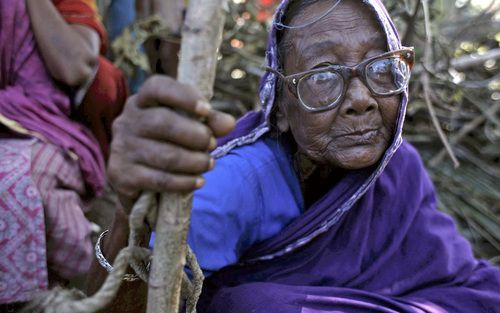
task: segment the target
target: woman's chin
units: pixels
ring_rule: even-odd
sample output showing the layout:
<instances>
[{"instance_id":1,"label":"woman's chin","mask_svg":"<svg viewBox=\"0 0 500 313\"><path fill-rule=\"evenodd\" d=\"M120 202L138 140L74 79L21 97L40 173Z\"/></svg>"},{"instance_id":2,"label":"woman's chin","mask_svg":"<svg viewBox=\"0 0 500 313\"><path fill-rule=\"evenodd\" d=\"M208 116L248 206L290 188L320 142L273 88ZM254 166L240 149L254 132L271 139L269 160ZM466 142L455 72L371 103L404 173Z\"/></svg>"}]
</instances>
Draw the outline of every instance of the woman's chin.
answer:
<instances>
[{"instance_id":1,"label":"woman's chin","mask_svg":"<svg viewBox=\"0 0 500 313\"><path fill-rule=\"evenodd\" d=\"M358 145L356 146L337 148L328 159L330 164L336 167L349 170L353 170L365 168L371 166L375 164L379 161L386 149L386 145Z\"/></svg>"}]
</instances>

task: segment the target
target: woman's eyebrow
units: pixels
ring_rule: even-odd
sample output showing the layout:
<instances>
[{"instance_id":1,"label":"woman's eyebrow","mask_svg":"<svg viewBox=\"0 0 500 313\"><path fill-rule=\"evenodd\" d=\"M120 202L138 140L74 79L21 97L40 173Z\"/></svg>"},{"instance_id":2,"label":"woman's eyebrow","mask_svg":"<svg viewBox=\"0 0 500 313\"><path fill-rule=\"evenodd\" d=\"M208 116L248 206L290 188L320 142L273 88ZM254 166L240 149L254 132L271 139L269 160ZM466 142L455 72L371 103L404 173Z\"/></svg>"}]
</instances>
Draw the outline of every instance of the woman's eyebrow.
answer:
<instances>
[{"instance_id":1,"label":"woman's eyebrow","mask_svg":"<svg viewBox=\"0 0 500 313\"><path fill-rule=\"evenodd\" d=\"M331 66L335 64L336 63L328 62L322 62L312 67L312 69L323 68Z\"/></svg>"},{"instance_id":2,"label":"woman's eyebrow","mask_svg":"<svg viewBox=\"0 0 500 313\"><path fill-rule=\"evenodd\" d=\"M301 53L303 60L304 63L307 63L314 59L318 57L318 55L321 55L323 51L327 50L332 53L332 48L334 48L336 44L339 44L337 42L330 40L324 40L326 41L321 41L310 46L304 49L302 53ZM299 51L300 51L300 47L294 47Z\"/></svg>"}]
</instances>

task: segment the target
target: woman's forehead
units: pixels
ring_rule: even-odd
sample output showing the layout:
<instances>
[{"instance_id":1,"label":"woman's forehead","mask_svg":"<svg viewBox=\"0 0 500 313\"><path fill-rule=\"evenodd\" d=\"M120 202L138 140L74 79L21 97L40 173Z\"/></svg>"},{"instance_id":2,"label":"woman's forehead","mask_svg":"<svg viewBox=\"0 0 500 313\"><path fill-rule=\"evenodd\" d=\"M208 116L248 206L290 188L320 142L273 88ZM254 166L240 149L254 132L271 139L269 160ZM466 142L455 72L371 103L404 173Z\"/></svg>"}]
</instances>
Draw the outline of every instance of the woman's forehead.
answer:
<instances>
[{"instance_id":1,"label":"woman's forehead","mask_svg":"<svg viewBox=\"0 0 500 313\"><path fill-rule=\"evenodd\" d=\"M355 13L361 13L368 19L375 19L376 17L374 13L369 11L369 6L361 0L322 0L308 1L298 0L299 5L291 6L286 15L285 18L289 20L290 26L305 24L303 20L313 21L316 17L319 22L327 11L329 16L332 13L348 18L351 16L358 15ZM301 23L297 20L302 20L302 23Z\"/></svg>"},{"instance_id":2,"label":"woman's forehead","mask_svg":"<svg viewBox=\"0 0 500 313\"><path fill-rule=\"evenodd\" d=\"M360 32L373 32L379 30L383 30L374 12L370 10L369 6L360 1L352 0L342 0L337 3L330 0L320 0L302 7L296 7L292 12L288 12L287 15L291 15L286 19L290 19L290 26L300 25L304 25L313 21L315 22L307 26L288 29L283 29L285 37L290 36L306 36L319 34L322 32L336 29L346 34ZM336 6L329 12L332 6L332 2ZM325 10L329 13L325 15Z\"/></svg>"},{"instance_id":3,"label":"woman's forehead","mask_svg":"<svg viewBox=\"0 0 500 313\"><path fill-rule=\"evenodd\" d=\"M342 61L339 56L344 56L347 62L351 57L356 60L373 50L380 52L387 49L385 34L374 13L370 11L368 7L359 1L344 0L331 12L310 26L287 30L282 39L289 48L285 56L285 63L290 64L290 61L305 67L312 66L322 62L335 61ZM306 7L290 21L294 24L299 24L310 19L310 15L321 14L332 3L328 1L321 1Z\"/></svg>"}]
</instances>

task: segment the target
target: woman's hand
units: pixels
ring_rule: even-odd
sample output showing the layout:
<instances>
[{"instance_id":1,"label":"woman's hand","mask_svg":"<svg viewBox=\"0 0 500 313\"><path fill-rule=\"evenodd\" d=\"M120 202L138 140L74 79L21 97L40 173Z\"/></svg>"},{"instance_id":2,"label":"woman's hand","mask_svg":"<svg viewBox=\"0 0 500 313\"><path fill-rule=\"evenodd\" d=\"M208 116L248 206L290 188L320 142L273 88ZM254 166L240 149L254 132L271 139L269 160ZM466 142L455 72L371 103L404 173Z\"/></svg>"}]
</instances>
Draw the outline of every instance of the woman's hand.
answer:
<instances>
[{"instance_id":1,"label":"woman's hand","mask_svg":"<svg viewBox=\"0 0 500 313\"><path fill-rule=\"evenodd\" d=\"M80 88L89 82L93 78L97 68L99 52L100 40L98 33L91 28L83 25L75 24L68 24L54 5L51 0L26 0L27 6L36 40L39 49L46 65L53 78L71 87Z\"/></svg>"},{"instance_id":2,"label":"woman's hand","mask_svg":"<svg viewBox=\"0 0 500 313\"><path fill-rule=\"evenodd\" d=\"M132 203L143 189L159 192L172 191L191 191L202 186L204 182L201 174L214 166L214 161L208 152L216 147L215 138L226 134L234 127L234 119L229 115L212 110L199 91L192 87L165 76L156 75L146 81L138 94L129 98L121 115L113 124L113 138L108 168L109 181L117 193L127 213L131 208ZM200 120L206 120L205 124Z\"/></svg>"},{"instance_id":3,"label":"woman's hand","mask_svg":"<svg viewBox=\"0 0 500 313\"><path fill-rule=\"evenodd\" d=\"M122 206L118 205L108 234L103 241L103 253L109 262L113 262L120 249L127 244L129 235L128 218L133 202L142 190L149 190L158 192L171 191L191 191L203 184L202 173L214 166L208 150L215 148L215 138L228 133L234 126L234 119L229 115L212 110L198 90L166 76L157 75L148 79L138 93L127 100L124 110L113 124L113 137L108 165L108 180L117 193ZM141 282L127 284L121 288L115 300L104 310L108 312L142 312L145 307L147 286ZM95 259L90 271L87 292L91 294L95 293L104 281L107 273Z\"/></svg>"}]
</instances>

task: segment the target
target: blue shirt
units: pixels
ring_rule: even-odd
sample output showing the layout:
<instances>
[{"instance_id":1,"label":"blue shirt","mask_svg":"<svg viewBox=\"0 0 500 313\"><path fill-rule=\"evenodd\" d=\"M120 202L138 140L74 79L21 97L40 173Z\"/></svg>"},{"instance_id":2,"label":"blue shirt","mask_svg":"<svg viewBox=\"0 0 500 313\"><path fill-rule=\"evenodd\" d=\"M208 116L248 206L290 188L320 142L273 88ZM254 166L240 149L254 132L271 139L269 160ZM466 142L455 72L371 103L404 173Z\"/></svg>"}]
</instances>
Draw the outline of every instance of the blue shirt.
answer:
<instances>
[{"instance_id":1,"label":"blue shirt","mask_svg":"<svg viewBox=\"0 0 500 313\"><path fill-rule=\"evenodd\" d=\"M188 243L195 253L199 263L206 275L232 264L236 263L244 251L252 245L267 239L277 234L287 225L302 213L304 205L299 183L292 165L290 157L284 150L283 146L275 140L267 138L251 144L234 149L228 154L221 158L216 160L216 165L213 170L205 174L206 184L194 193L191 222L188 237Z\"/></svg>"}]
</instances>

